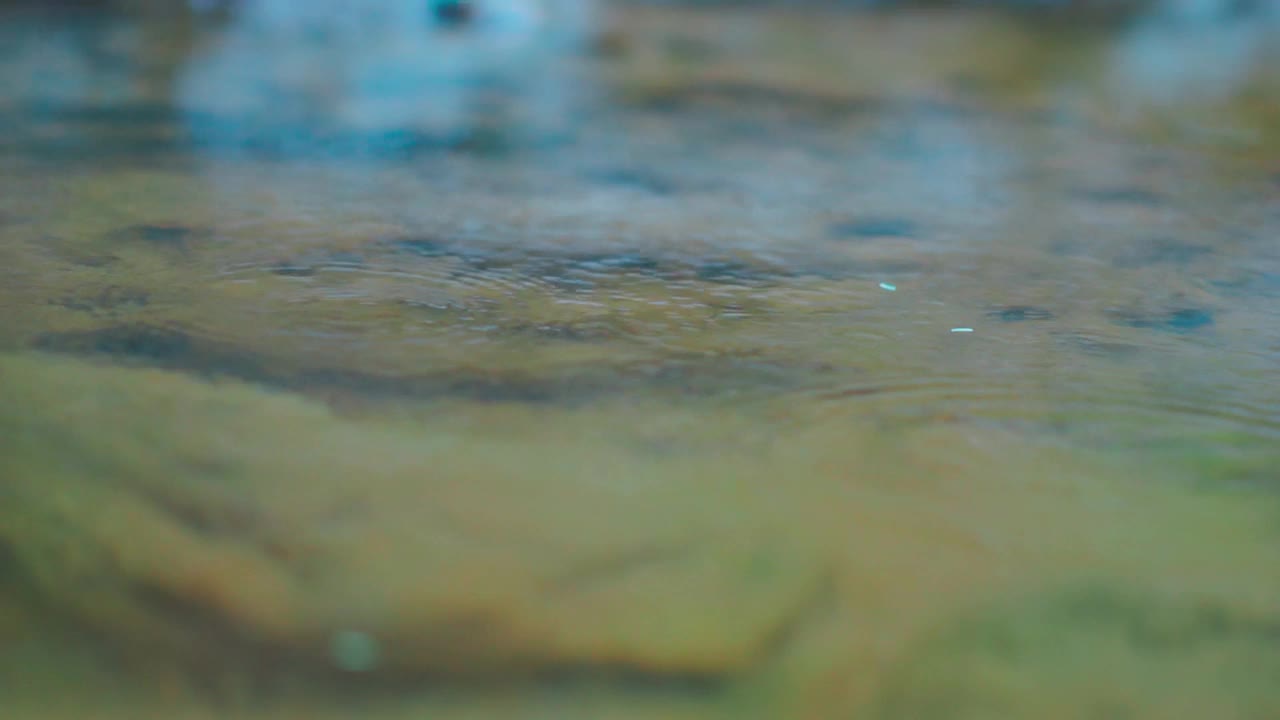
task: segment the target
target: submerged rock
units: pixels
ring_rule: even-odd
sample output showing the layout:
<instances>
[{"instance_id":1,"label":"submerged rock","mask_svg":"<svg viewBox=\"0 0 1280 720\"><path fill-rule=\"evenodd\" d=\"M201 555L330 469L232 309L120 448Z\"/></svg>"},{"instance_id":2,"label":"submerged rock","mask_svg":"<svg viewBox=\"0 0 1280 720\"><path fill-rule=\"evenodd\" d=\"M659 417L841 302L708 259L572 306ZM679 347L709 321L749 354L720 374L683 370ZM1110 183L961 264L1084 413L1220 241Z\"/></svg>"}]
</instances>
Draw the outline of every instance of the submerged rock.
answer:
<instances>
[{"instance_id":1,"label":"submerged rock","mask_svg":"<svg viewBox=\"0 0 1280 720\"><path fill-rule=\"evenodd\" d=\"M187 663L263 661L296 671L332 672L335 646L342 650L338 670L354 662L365 672L390 676L548 674L570 671L621 671L660 678L729 677L761 662L784 630L802 616L823 581L823 570L782 534L773 514L735 489L739 481L707 467L695 489L684 476L658 473L617 482L581 452L555 476L529 476L530 458L548 451L536 442L501 446L341 422L316 404L227 384L214 386L163 372L107 369L35 356L0 359L0 476L0 548L13 557L14 573L55 605L125 645Z\"/></svg>"}]
</instances>

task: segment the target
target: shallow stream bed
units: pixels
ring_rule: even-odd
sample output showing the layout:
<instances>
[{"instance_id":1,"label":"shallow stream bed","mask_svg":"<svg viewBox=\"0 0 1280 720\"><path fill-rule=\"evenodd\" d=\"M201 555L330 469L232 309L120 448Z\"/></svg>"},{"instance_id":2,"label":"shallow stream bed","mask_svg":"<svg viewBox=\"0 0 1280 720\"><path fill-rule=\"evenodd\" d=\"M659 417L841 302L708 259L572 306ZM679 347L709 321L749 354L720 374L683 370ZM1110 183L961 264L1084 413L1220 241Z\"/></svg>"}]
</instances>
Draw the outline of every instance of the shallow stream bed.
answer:
<instances>
[{"instance_id":1,"label":"shallow stream bed","mask_svg":"<svg viewBox=\"0 0 1280 720\"><path fill-rule=\"evenodd\" d=\"M452 110L420 126L340 85L319 109L282 100L247 111L199 68L288 62L234 41L236 28L174 14L4 11L0 16L0 547L0 716L15 720L194 718L501 718L1240 719L1280 718L1280 72L1280 23L1270 18L1175 24L1044 11L628 8L616 10L612 34L580 53L552 49L511 73L448 85ZM355 45L334 57L335 75L366 61Z\"/></svg>"}]
</instances>

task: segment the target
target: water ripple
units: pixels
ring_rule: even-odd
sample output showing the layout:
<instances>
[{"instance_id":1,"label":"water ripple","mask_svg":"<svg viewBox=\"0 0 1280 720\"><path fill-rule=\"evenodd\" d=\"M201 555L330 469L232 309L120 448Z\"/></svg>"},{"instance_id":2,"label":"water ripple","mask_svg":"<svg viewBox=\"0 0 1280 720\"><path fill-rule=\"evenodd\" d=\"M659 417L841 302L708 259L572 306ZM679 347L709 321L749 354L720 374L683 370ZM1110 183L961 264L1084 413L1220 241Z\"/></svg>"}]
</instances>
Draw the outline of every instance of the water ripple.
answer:
<instances>
[{"instance_id":1,"label":"water ripple","mask_svg":"<svg viewBox=\"0 0 1280 720\"><path fill-rule=\"evenodd\" d=\"M829 421L841 417L874 419L889 422L944 422L967 421L1005 423L1108 444L1143 443L1173 436L1226 434L1265 438L1280 438L1280 402L1264 397L1254 398L1228 394L1218 390L1181 388L1177 393L1163 392L1144 385L1130 388L1103 387L1060 379L1039 382L1023 378L957 374L914 377L874 377L835 386L815 386L783 401L796 406L785 414L790 422Z\"/></svg>"}]
</instances>

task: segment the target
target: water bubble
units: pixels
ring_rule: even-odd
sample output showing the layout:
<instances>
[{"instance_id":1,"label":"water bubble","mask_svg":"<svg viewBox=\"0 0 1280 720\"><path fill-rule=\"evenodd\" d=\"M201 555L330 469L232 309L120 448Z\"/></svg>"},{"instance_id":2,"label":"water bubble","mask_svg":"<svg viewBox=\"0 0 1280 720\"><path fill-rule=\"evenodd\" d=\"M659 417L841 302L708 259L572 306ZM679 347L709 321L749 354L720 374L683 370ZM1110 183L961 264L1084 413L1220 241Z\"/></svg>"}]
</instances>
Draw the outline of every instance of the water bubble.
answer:
<instances>
[{"instance_id":1,"label":"water bubble","mask_svg":"<svg viewBox=\"0 0 1280 720\"><path fill-rule=\"evenodd\" d=\"M330 641L330 654L335 665L348 672L366 672L376 668L380 658L380 645L377 639L365 632L350 630L335 632Z\"/></svg>"}]
</instances>

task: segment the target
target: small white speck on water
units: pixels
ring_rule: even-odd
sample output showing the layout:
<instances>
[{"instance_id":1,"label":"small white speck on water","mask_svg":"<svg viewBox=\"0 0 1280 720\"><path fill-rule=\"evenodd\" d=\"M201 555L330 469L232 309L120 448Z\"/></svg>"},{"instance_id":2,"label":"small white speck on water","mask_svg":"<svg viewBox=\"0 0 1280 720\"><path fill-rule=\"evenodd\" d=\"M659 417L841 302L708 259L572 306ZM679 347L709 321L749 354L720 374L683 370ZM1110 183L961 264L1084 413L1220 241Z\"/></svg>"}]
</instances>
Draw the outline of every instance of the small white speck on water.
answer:
<instances>
[{"instance_id":1,"label":"small white speck on water","mask_svg":"<svg viewBox=\"0 0 1280 720\"><path fill-rule=\"evenodd\" d=\"M343 630L334 633L330 640L330 655L335 665L341 669L350 672L366 672L375 668L380 660L380 645L377 639L367 633L353 630Z\"/></svg>"},{"instance_id":2,"label":"small white speck on water","mask_svg":"<svg viewBox=\"0 0 1280 720\"><path fill-rule=\"evenodd\" d=\"M974 328L964 327L955 327L951 328L950 332L955 333L970 333L974 332Z\"/></svg>"},{"instance_id":3,"label":"small white speck on water","mask_svg":"<svg viewBox=\"0 0 1280 720\"><path fill-rule=\"evenodd\" d=\"M897 290L896 286L890 283L884 282L880 282L879 287L887 291L892 292Z\"/></svg>"}]
</instances>

